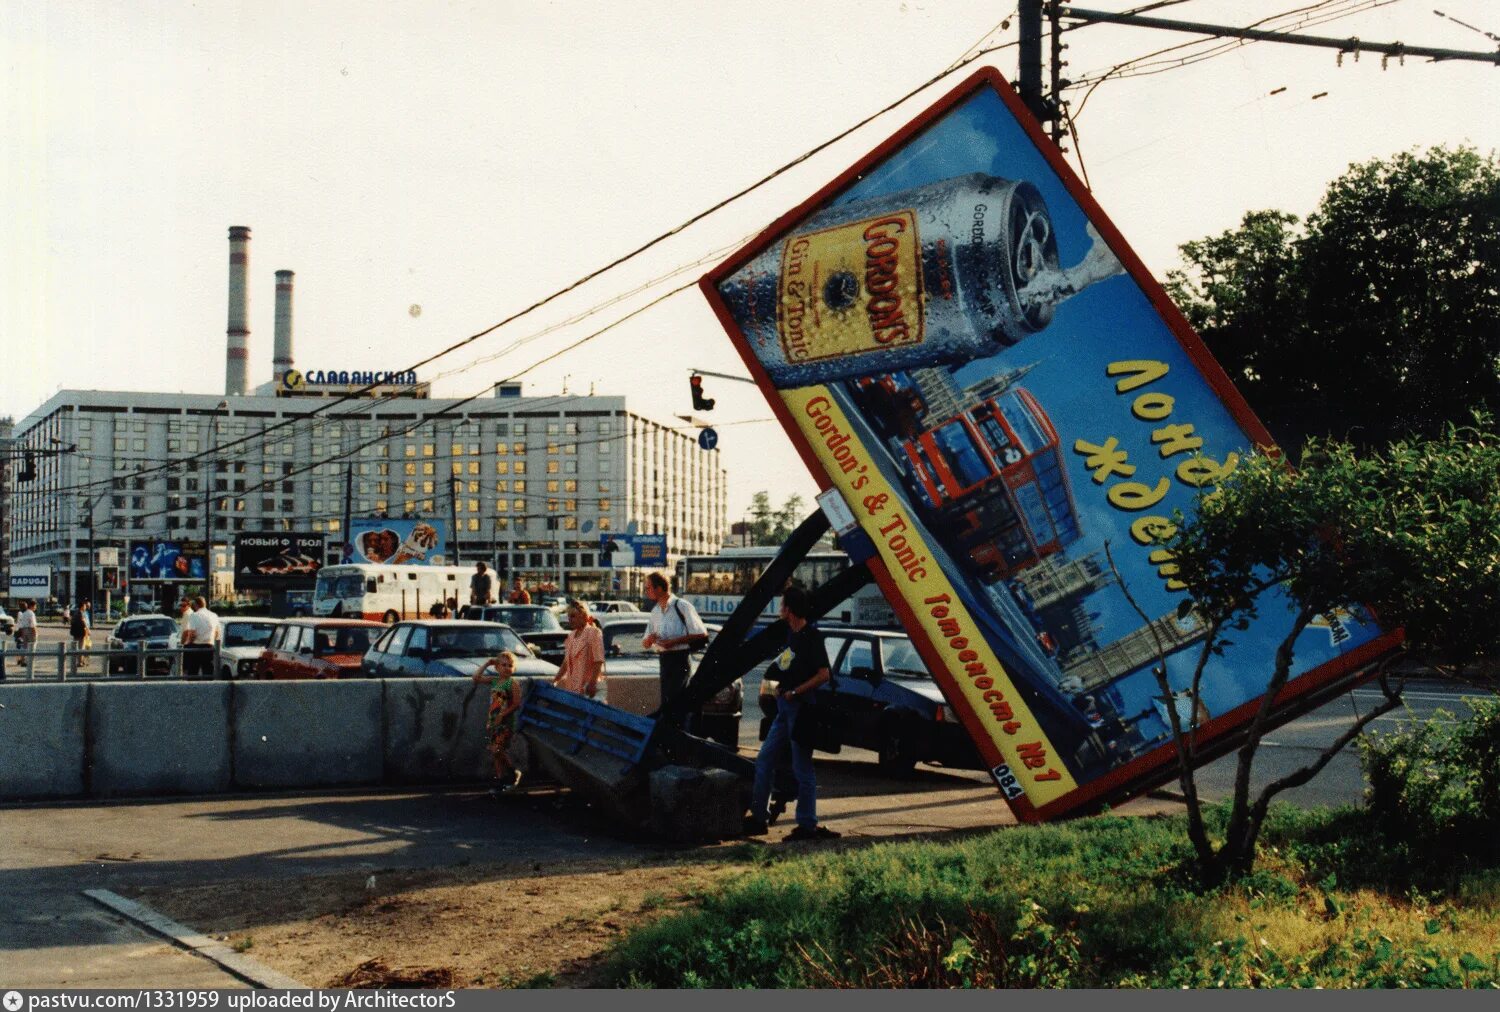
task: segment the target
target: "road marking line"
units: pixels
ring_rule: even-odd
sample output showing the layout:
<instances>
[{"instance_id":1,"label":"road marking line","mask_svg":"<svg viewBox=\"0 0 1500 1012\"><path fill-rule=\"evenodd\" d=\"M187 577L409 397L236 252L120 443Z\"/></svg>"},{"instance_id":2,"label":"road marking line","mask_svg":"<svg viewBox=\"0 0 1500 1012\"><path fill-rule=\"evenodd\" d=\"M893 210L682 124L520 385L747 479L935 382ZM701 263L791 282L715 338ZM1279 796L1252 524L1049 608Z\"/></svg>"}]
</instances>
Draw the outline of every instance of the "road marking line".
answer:
<instances>
[{"instance_id":1,"label":"road marking line","mask_svg":"<svg viewBox=\"0 0 1500 1012\"><path fill-rule=\"evenodd\" d=\"M201 956L255 987L282 990L306 990L307 985L269 968L190 928L168 918L151 908L104 889L83 890L85 896L155 934L162 936L191 953Z\"/></svg>"}]
</instances>

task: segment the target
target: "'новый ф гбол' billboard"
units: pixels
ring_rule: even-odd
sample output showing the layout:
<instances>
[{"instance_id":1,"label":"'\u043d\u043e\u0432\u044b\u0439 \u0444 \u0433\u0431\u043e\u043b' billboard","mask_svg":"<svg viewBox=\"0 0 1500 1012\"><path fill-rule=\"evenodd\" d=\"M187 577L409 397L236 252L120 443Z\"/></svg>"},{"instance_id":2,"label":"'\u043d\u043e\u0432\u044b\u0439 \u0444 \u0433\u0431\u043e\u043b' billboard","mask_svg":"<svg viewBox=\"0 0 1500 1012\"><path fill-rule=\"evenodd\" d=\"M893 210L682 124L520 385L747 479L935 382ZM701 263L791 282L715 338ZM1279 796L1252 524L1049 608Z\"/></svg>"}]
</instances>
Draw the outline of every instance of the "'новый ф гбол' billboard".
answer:
<instances>
[{"instance_id":1,"label":"'\u043d\u043e\u0432\u044b\u0439 \u0444 \u0433\u0431\u043e\u043b' billboard","mask_svg":"<svg viewBox=\"0 0 1500 1012\"><path fill-rule=\"evenodd\" d=\"M1041 820L1165 780L1173 756L1167 707L1194 709L1162 695L1151 667L1164 649L1173 692L1188 688L1204 628L1177 611L1184 595L1151 535L1236 467L1240 455L1270 438L1174 307L1039 131L998 72L984 70L704 279L703 289L820 484L839 489L879 550L872 568L1020 818ZM1200 741L1228 734L1247 720L1268 676L1271 652L1286 628L1273 606L1205 669L1197 714ZM1292 695L1343 677L1386 647L1380 632L1364 615L1338 615L1298 639ZM1109 542L1125 585L1151 617L1148 624L1128 604L1104 557Z\"/></svg>"},{"instance_id":2,"label":"'\u043d\u043e\u0432\u044b\u0439 \u0444 \u0433\u0431\u043e\u043b' billboard","mask_svg":"<svg viewBox=\"0 0 1500 1012\"><path fill-rule=\"evenodd\" d=\"M325 556L325 535L312 533L240 533L235 535L235 555L234 582L236 589L310 589L314 587L318 570L322 567Z\"/></svg>"}]
</instances>

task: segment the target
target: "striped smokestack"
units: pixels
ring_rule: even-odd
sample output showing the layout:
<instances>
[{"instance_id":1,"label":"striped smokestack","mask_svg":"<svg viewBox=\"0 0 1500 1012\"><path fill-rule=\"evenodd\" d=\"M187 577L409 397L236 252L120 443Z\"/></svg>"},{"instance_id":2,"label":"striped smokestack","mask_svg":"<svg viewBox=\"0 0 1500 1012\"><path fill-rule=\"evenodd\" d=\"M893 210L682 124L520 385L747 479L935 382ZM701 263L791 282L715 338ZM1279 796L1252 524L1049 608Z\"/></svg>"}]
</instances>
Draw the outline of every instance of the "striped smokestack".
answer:
<instances>
[{"instance_id":1,"label":"striped smokestack","mask_svg":"<svg viewBox=\"0 0 1500 1012\"><path fill-rule=\"evenodd\" d=\"M229 285L225 396L244 396L247 388L248 300L247 274L248 270L248 246L250 238L250 227L232 225L229 229L230 248L229 271Z\"/></svg>"},{"instance_id":2,"label":"striped smokestack","mask_svg":"<svg viewBox=\"0 0 1500 1012\"><path fill-rule=\"evenodd\" d=\"M293 366L293 284L294 272L290 270L275 271L275 303L273 381L278 389L282 383L283 377Z\"/></svg>"}]
</instances>

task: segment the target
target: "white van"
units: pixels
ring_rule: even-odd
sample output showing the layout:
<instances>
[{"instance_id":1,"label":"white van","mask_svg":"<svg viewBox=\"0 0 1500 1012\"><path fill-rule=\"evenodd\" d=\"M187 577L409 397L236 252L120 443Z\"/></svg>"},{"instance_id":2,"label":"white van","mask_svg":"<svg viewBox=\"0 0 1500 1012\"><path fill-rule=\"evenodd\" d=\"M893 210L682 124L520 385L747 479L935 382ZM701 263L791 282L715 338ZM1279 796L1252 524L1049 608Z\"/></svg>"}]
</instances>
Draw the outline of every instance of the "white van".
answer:
<instances>
[{"instance_id":1,"label":"white van","mask_svg":"<svg viewBox=\"0 0 1500 1012\"><path fill-rule=\"evenodd\" d=\"M323 567L319 572L312 606L313 615L318 617L335 616L393 623L402 619L426 618L435 602L454 600L462 604L468 601L471 568L454 566L348 564Z\"/></svg>"}]
</instances>

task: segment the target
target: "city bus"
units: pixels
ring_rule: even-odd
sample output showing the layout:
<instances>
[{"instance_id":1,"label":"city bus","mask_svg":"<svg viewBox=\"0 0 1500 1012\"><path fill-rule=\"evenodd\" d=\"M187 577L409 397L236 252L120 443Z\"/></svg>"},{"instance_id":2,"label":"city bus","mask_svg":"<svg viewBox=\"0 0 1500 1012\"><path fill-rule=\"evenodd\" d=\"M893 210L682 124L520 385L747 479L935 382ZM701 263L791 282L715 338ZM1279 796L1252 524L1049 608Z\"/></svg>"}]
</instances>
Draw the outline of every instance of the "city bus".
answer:
<instances>
[{"instance_id":1,"label":"city bus","mask_svg":"<svg viewBox=\"0 0 1500 1012\"><path fill-rule=\"evenodd\" d=\"M972 561L975 575L990 584L1026 569L1078 539L1081 533L1074 499L1059 449L1059 436L1041 405L1030 392L1018 386L992 398L982 400L954 416L940 421L901 443L932 531Z\"/></svg>"},{"instance_id":2,"label":"city bus","mask_svg":"<svg viewBox=\"0 0 1500 1012\"><path fill-rule=\"evenodd\" d=\"M727 619L780 550L778 545L723 548L718 554L686 556L677 563L675 587L679 595L691 602L706 622L721 623ZM821 624L879 628L900 626L896 616L877 586L872 583L862 588L819 620ZM840 551L830 549L811 551L794 572L793 581L809 589L822 585L850 566L848 556ZM770 623L779 617L780 595L772 599L759 618L758 623Z\"/></svg>"},{"instance_id":3,"label":"city bus","mask_svg":"<svg viewBox=\"0 0 1500 1012\"><path fill-rule=\"evenodd\" d=\"M456 601L461 605L468 602L469 582L474 570L465 567L428 565L343 564L323 567L318 573L312 604L312 615L357 618L391 623L408 618L427 618L431 607L440 601Z\"/></svg>"}]
</instances>

